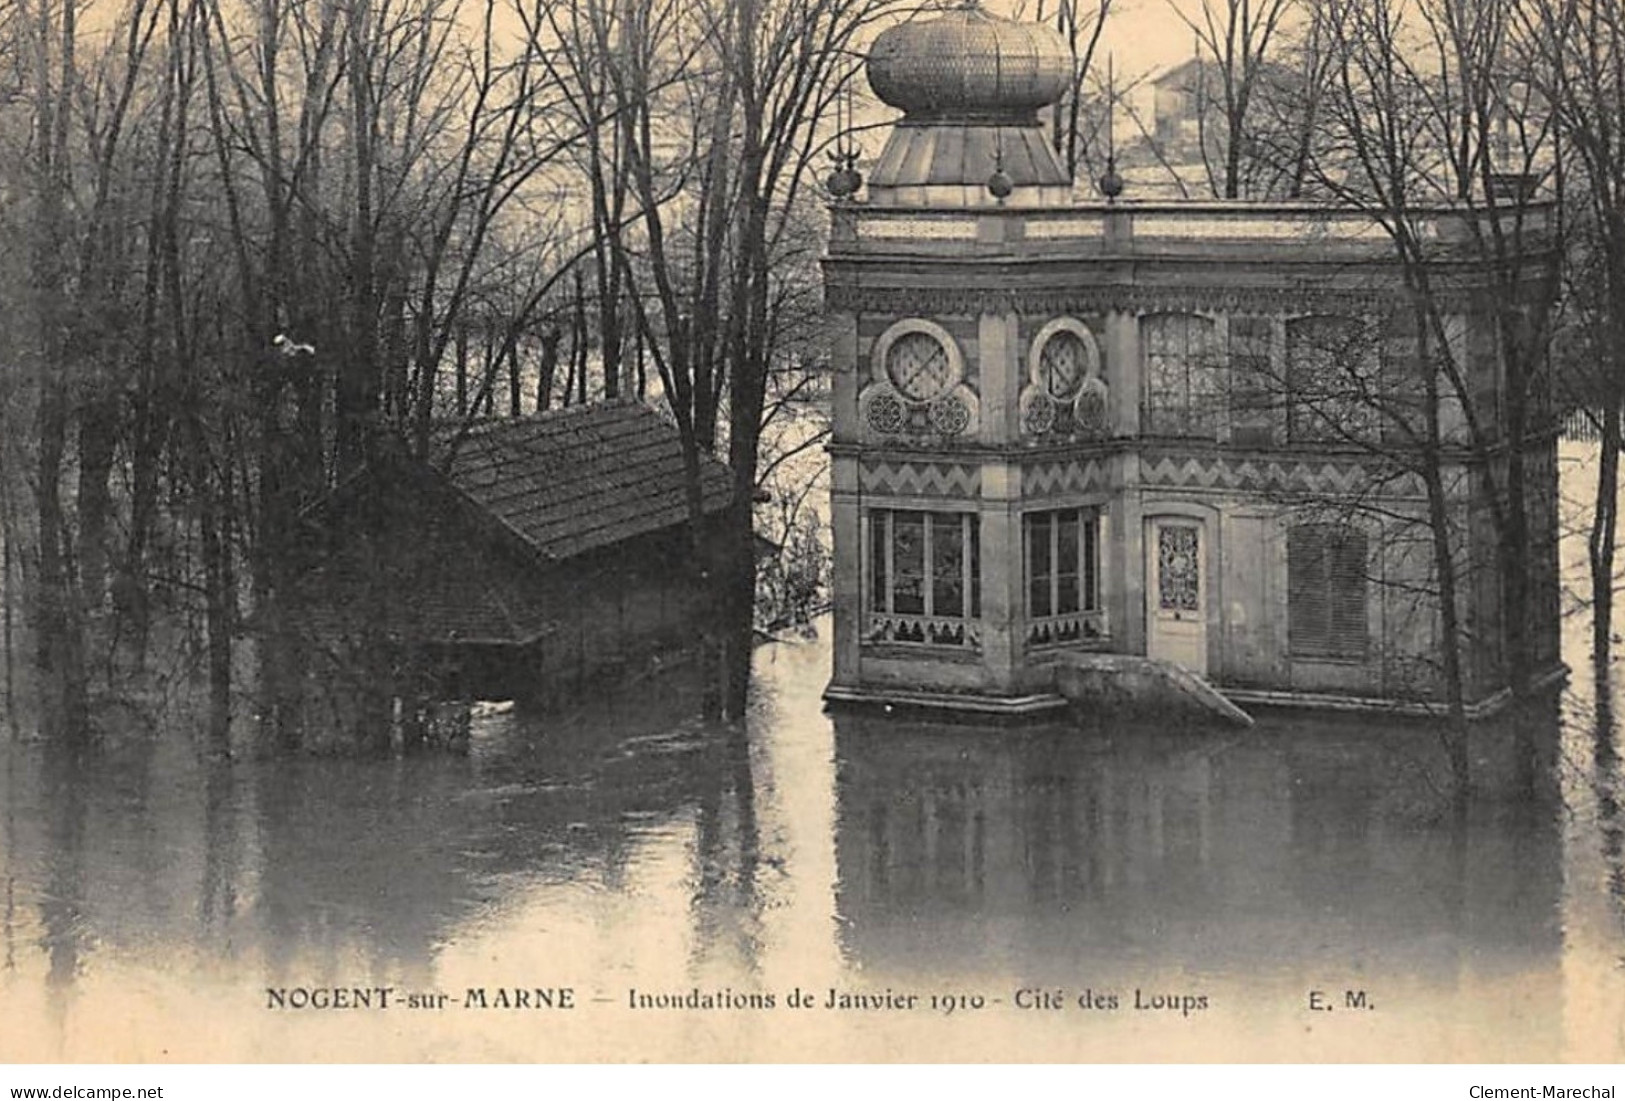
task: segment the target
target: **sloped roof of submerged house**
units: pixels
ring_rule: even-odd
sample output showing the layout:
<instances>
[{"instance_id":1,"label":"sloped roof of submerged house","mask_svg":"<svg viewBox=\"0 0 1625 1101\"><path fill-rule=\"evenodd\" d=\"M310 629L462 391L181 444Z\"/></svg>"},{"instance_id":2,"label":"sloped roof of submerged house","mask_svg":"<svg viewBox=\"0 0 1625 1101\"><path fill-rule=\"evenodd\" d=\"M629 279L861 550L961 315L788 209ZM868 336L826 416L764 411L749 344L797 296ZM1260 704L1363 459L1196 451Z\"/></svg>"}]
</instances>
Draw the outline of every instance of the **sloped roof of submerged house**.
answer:
<instances>
[{"instance_id":1,"label":"sloped roof of submerged house","mask_svg":"<svg viewBox=\"0 0 1625 1101\"><path fill-rule=\"evenodd\" d=\"M681 441L676 428L648 406L633 401L571 407L533 416L482 421L467 429L447 427L436 436L436 462L462 496L497 519L538 552L555 561L683 523L688 518ZM726 509L732 493L728 468L713 458L701 456L702 505L708 515Z\"/></svg>"},{"instance_id":2,"label":"sloped roof of submerged house","mask_svg":"<svg viewBox=\"0 0 1625 1101\"><path fill-rule=\"evenodd\" d=\"M340 487L305 518L325 533L326 552L300 583L307 624L325 634L346 634L364 625L396 639L418 642L509 645L528 643L546 634L552 616L536 582L549 563L561 563L681 525L689 516L678 430L652 409L636 402L578 406L522 417L443 425L435 432L429 464L400 454L374 464ZM701 456L702 503L708 516L725 510L731 499L730 472L714 458Z\"/></svg>"}]
</instances>

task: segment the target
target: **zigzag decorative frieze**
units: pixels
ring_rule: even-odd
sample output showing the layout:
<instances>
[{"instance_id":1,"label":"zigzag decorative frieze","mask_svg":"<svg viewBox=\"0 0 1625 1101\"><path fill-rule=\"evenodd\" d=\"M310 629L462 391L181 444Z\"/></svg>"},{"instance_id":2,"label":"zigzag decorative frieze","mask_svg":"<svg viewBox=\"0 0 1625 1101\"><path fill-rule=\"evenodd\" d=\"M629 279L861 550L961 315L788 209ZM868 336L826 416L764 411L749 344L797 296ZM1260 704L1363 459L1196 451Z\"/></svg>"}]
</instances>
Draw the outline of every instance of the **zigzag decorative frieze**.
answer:
<instances>
[{"instance_id":1,"label":"zigzag decorative frieze","mask_svg":"<svg viewBox=\"0 0 1625 1101\"><path fill-rule=\"evenodd\" d=\"M1387 494L1412 494L1420 491L1413 476L1401 473L1387 478L1357 462L1146 454L1141 469L1141 482L1147 486L1186 489L1212 489L1263 492L1349 495L1380 488Z\"/></svg>"},{"instance_id":2,"label":"zigzag decorative frieze","mask_svg":"<svg viewBox=\"0 0 1625 1101\"><path fill-rule=\"evenodd\" d=\"M981 472L979 465L961 463L917 461L909 462L893 462L866 460L859 466L859 485L864 492L902 496L973 498L980 496Z\"/></svg>"},{"instance_id":3,"label":"zigzag decorative frieze","mask_svg":"<svg viewBox=\"0 0 1625 1101\"><path fill-rule=\"evenodd\" d=\"M1032 463L1024 467L1022 474L1023 497L1034 497L1095 491L1105 488L1107 484L1106 469L1100 461L1093 459L1081 460Z\"/></svg>"}]
</instances>

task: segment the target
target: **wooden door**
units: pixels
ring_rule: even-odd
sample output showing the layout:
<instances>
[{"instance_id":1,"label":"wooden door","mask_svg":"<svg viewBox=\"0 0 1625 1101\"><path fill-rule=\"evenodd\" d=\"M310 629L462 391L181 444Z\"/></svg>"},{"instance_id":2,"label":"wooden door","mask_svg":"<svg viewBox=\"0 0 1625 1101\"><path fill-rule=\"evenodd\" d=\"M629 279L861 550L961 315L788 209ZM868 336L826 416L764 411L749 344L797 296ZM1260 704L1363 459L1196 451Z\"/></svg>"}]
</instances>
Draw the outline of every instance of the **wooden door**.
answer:
<instances>
[{"instance_id":1,"label":"wooden door","mask_svg":"<svg viewBox=\"0 0 1625 1101\"><path fill-rule=\"evenodd\" d=\"M1207 641L1205 535L1202 521L1179 517L1159 517L1148 520L1147 557L1147 655L1176 663L1198 673L1207 673Z\"/></svg>"}]
</instances>

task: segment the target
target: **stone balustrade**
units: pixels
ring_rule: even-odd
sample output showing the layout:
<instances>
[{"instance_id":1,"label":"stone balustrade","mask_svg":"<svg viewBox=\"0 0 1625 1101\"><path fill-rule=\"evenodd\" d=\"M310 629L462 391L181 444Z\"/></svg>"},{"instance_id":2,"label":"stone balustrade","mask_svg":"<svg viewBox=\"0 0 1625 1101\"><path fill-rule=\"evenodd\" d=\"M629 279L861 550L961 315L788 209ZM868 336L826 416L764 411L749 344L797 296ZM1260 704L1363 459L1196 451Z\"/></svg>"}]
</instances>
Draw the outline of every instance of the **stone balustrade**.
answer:
<instances>
[{"instance_id":1,"label":"stone balustrade","mask_svg":"<svg viewBox=\"0 0 1625 1101\"><path fill-rule=\"evenodd\" d=\"M980 252L1041 256L1048 254L1175 256L1187 254L1201 256L1311 246L1324 255L1382 254L1395 248L1390 227L1369 212L1309 203L1189 202L1121 202L1045 208L904 208L845 203L832 205L831 258L879 254L975 255ZM1419 208L1409 223L1416 238L1446 251L1479 238L1488 241L1497 218L1504 234L1524 233L1537 245L1553 228L1554 207L1546 201L1521 205Z\"/></svg>"}]
</instances>

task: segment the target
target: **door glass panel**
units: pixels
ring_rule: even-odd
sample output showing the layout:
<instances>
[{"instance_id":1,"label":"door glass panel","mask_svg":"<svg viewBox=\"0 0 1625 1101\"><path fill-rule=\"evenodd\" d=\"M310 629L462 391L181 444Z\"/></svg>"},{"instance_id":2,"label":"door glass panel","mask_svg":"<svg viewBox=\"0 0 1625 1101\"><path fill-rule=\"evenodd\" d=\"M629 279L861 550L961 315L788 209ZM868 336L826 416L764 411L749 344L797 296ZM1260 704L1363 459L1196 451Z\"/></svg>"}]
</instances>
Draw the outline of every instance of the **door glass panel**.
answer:
<instances>
[{"instance_id":1,"label":"door glass panel","mask_svg":"<svg viewBox=\"0 0 1625 1101\"><path fill-rule=\"evenodd\" d=\"M1199 584L1198 529L1190 526L1159 525L1158 530L1158 605L1163 611L1196 612L1198 608Z\"/></svg>"}]
</instances>

